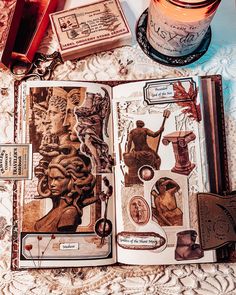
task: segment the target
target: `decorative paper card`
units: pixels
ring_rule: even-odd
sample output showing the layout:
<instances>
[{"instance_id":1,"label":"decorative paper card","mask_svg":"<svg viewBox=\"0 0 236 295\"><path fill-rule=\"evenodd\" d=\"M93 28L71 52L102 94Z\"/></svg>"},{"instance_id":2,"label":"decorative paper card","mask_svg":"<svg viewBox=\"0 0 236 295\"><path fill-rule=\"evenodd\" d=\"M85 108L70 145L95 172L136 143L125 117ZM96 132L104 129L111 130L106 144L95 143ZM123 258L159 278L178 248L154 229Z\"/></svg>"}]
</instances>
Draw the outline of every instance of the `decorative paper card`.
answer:
<instances>
[{"instance_id":1,"label":"decorative paper card","mask_svg":"<svg viewBox=\"0 0 236 295\"><path fill-rule=\"evenodd\" d=\"M27 179L31 178L32 173L32 152L31 145L27 144L22 144L18 145L14 144L0 144L0 179L16 180L17 179Z\"/></svg>"},{"instance_id":2,"label":"decorative paper card","mask_svg":"<svg viewBox=\"0 0 236 295\"><path fill-rule=\"evenodd\" d=\"M175 263L179 261L193 260L210 261L214 260L214 253L210 251L204 253L199 244L197 214L193 205L196 200L196 192L208 191L208 171L204 127L204 123L202 119L200 83L197 78L183 78L185 79L130 83L129 87L122 85L116 87L113 94L114 106L114 128L117 162L116 179L117 195L118 209L123 217L117 223L117 231L123 233L127 232L135 238L142 232L158 233L165 242L165 247L161 246L154 250L147 251L145 246L142 263L147 264ZM189 247L195 242L195 250L188 255L179 249L182 239L189 240ZM123 249L127 244L120 241L118 251L118 258L122 261L126 260ZM133 251L128 254L131 260L137 254ZM162 257L166 257L164 263Z\"/></svg>"}]
</instances>

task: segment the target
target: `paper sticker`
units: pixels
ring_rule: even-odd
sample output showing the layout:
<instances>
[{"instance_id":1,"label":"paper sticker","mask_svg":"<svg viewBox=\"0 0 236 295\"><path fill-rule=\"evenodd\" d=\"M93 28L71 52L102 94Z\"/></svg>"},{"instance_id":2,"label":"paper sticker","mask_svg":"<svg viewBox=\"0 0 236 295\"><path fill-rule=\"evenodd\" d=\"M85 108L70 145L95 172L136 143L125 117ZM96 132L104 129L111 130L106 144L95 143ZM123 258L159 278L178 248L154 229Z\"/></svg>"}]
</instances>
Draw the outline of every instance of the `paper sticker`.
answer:
<instances>
[{"instance_id":1,"label":"paper sticker","mask_svg":"<svg viewBox=\"0 0 236 295\"><path fill-rule=\"evenodd\" d=\"M129 208L128 208L130 216L133 222L137 225L143 225L147 224L150 218L150 210L148 205L145 199L141 196L135 196L131 198L129 202Z\"/></svg>"},{"instance_id":2,"label":"paper sticker","mask_svg":"<svg viewBox=\"0 0 236 295\"><path fill-rule=\"evenodd\" d=\"M146 82L144 89L144 99L147 103L149 105L161 104L166 103L172 103L184 101L186 102L190 101L194 101L197 97L198 93L196 83L192 78L182 78L177 80L175 79L159 81Z\"/></svg>"},{"instance_id":3,"label":"paper sticker","mask_svg":"<svg viewBox=\"0 0 236 295\"><path fill-rule=\"evenodd\" d=\"M31 145L29 144L1 144L0 147L0 179L8 179L12 180L23 179L27 179L31 178L32 170L32 160L31 162L32 152Z\"/></svg>"},{"instance_id":4,"label":"paper sticker","mask_svg":"<svg viewBox=\"0 0 236 295\"><path fill-rule=\"evenodd\" d=\"M122 232L118 234L117 238L117 242L119 246L126 249L139 250L154 250L159 248L163 246L166 242L165 238L156 233L152 232Z\"/></svg>"},{"instance_id":5,"label":"paper sticker","mask_svg":"<svg viewBox=\"0 0 236 295\"><path fill-rule=\"evenodd\" d=\"M61 243L60 246L60 250L78 250L79 248L79 244L77 243Z\"/></svg>"}]
</instances>

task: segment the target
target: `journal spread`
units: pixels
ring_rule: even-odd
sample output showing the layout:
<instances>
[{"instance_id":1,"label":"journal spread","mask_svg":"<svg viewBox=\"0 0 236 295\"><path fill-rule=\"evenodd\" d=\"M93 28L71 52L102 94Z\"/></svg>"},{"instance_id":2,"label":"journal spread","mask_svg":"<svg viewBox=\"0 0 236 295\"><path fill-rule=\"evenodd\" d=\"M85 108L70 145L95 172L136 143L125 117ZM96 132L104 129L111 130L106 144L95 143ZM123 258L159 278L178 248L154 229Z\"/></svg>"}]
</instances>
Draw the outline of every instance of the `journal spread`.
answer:
<instances>
[{"instance_id":1,"label":"journal spread","mask_svg":"<svg viewBox=\"0 0 236 295\"><path fill-rule=\"evenodd\" d=\"M229 192L222 92L220 75L207 77L187 77L159 80L148 80L124 83L65 81L28 81L16 85L15 118L15 144L1 146L1 177L15 173L17 178L14 189L12 264L13 269L26 268L65 267L105 265L118 262L128 264L168 264L214 262L223 258L224 248L229 254L235 240L235 210L229 197L218 197L216 201L209 197L209 193L221 195ZM222 236L216 225L223 225L230 230ZM218 210L218 220L213 212L216 202Z\"/></svg>"}]
</instances>

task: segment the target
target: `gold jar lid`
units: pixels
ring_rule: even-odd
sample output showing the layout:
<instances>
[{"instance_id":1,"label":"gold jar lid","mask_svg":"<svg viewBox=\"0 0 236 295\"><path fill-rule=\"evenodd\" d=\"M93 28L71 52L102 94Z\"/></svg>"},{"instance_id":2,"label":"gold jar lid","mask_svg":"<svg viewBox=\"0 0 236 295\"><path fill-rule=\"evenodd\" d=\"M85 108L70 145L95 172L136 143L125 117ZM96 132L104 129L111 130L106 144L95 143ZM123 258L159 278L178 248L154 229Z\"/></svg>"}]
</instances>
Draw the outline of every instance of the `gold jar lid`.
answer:
<instances>
[{"instance_id":1,"label":"gold jar lid","mask_svg":"<svg viewBox=\"0 0 236 295\"><path fill-rule=\"evenodd\" d=\"M190 9L206 7L215 3L218 3L222 0L167 0L167 2L168 2L175 5L186 8L192 8Z\"/></svg>"}]
</instances>

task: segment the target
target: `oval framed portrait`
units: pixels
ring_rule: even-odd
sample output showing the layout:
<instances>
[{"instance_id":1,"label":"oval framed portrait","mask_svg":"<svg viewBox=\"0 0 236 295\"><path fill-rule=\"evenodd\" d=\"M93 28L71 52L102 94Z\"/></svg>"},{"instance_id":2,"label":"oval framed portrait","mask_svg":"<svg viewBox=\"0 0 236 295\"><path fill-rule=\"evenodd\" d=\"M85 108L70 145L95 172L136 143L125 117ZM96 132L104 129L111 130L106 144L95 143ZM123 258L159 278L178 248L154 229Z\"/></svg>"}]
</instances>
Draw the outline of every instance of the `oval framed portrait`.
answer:
<instances>
[{"instance_id":1,"label":"oval framed portrait","mask_svg":"<svg viewBox=\"0 0 236 295\"><path fill-rule=\"evenodd\" d=\"M129 202L129 213L132 220L135 224L139 225L143 225L147 224L150 218L150 209L148 204L145 199L141 196L135 196L131 198Z\"/></svg>"}]
</instances>

